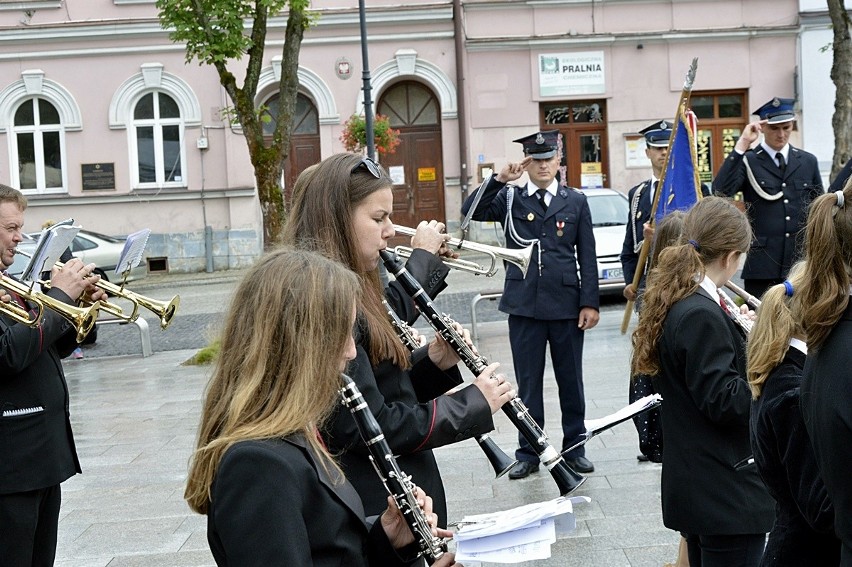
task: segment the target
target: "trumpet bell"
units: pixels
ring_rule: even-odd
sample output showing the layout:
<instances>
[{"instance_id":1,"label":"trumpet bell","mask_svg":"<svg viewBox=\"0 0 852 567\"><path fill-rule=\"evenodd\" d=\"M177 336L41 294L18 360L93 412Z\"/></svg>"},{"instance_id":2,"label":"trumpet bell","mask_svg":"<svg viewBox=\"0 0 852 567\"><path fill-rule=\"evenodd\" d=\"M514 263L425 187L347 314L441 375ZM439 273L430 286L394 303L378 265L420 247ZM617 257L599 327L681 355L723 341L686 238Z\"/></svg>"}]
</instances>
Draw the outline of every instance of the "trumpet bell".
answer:
<instances>
[{"instance_id":1,"label":"trumpet bell","mask_svg":"<svg viewBox=\"0 0 852 567\"><path fill-rule=\"evenodd\" d=\"M509 262L519 268L525 278L530 263L534 244L521 249L505 248L477 243L470 241L452 238L447 242L447 246L460 250L467 250L482 253L489 257L491 261L490 266L486 267L474 262L457 258L442 258L443 263L451 268L475 274L490 277L496 274L498 270L498 260ZM394 225L395 232L412 237L417 230L399 225ZM408 258L413 251L410 247L398 246L393 250L398 256Z\"/></svg>"}]
</instances>

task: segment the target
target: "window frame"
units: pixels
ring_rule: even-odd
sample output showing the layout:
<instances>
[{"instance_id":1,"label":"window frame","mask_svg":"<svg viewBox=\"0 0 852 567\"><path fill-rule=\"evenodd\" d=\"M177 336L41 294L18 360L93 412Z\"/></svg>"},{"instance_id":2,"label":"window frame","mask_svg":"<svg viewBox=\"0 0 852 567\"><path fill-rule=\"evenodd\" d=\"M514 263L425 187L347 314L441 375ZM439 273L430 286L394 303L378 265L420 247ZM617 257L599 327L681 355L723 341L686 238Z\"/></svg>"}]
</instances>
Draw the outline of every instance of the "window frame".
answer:
<instances>
[{"instance_id":1,"label":"window frame","mask_svg":"<svg viewBox=\"0 0 852 567\"><path fill-rule=\"evenodd\" d=\"M149 89L139 93L130 108L128 128L129 147L131 156L130 163L131 187L135 189L188 188L188 181L186 173L187 155L185 142L186 136L186 123L184 119L184 112L178 100L168 91L161 89ZM180 181L166 181L164 160L165 148L163 138L163 128L167 126L178 126L180 155L181 177ZM155 181L151 182L140 181L138 129L144 127L153 128ZM154 117L150 119L137 119L134 114L138 104L149 94L153 95ZM180 116L176 118L160 118L159 103L159 95L168 96L178 109Z\"/></svg>"},{"instance_id":2,"label":"window frame","mask_svg":"<svg viewBox=\"0 0 852 567\"><path fill-rule=\"evenodd\" d=\"M43 96L33 95L18 100L12 110L8 131L8 136L10 155L10 180L13 186L18 187L24 195L68 194L68 178L66 140L65 134L66 130L61 110L52 100ZM59 136L61 179L61 185L57 187L47 187L44 151L44 136L45 132L56 132ZM36 182L36 188L21 188L20 151L18 141L19 135L29 133L33 135ZM59 123L46 125L40 124L40 116L39 101L43 101L53 107L59 117ZM24 104L31 104L33 108L33 124L21 126L14 124L14 116Z\"/></svg>"}]
</instances>

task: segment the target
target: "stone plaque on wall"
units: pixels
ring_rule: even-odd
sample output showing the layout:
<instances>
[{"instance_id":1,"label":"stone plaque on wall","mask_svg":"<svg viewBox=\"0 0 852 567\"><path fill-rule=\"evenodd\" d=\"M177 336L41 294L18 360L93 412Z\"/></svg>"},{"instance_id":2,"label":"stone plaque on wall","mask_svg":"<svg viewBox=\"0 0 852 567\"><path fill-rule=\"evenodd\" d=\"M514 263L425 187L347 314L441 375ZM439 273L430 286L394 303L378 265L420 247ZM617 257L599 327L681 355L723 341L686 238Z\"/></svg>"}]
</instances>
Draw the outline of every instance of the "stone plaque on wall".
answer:
<instances>
[{"instance_id":1,"label":"stone plaque on wall","mask_svg":"<svg viewBox=\"0 0 852 567\"><path fill-rule=\"evenodd\" d=\"M115 182L114 163L96 163L94 164L81 164L82 174L82 186L83 190L115 190Z\"/></svg>"}]
</instances>

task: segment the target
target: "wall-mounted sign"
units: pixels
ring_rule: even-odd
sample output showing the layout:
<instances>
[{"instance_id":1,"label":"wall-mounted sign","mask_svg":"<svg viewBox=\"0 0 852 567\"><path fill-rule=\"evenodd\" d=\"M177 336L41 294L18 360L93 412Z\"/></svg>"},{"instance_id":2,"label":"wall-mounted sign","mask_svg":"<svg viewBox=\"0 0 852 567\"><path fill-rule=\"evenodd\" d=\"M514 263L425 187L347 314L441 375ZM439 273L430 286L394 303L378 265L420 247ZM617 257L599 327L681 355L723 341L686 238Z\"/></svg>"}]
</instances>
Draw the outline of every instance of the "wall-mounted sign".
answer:
<instances>
[{"instance_id":1,"label":"wall-mounted sign","mask_svg":"<svg viewBox=\"0 0 852 567\"><path fill-rule=\"evenodd\" d=\"M335 62L335 72L338 78L345 80L349 79L352 75L352 65L349 59L345 57L339 57Z\"/></svg>"},{"instance_id":2,"label":"wall-mounted sign","mask_svg":"<svg viewBox=\"0 0 852 567\"><path fill-rule=\"evenodd\" d=\"M647 168L651 167L650 161L647 157L645 151L647 146L643 136L634 135L625 137L625 147L626 167L631 168Z\"/></svg>"},{"instance_id":3,"label":"wall-mounted sign","mask_svg":"<svg viewBox=\"0 0 852 567\"><path fill-rule=\"evenodd\" d=\"M114 163L97 163L95 164L81 164L82 176L82 190L115 190L115 182Z\"/></svg>"},{"instance_id":4,"label":"wall-mounted sign","mask_svg":"<svg viewBox=\"0 0 852 567\"><path fill-rule=\"evenodd\" d=\"M428 182L436 180L436 167L426 167L424 168L418 168L417 172L418 174L418 181L423 182Z\"/></svg>"},{"instance_id":5,"label":"wall-mounted sign","mask_svg":"<svg viewBox=\"0 0 852 567\"><path fill-rule=\"evenodd\" d=\"M605 60L603 51L567 53L555 54L539 54L539 96L558 96L588 94L602 94L606 92L605 71Z\"/></svg>"}]
</instances>

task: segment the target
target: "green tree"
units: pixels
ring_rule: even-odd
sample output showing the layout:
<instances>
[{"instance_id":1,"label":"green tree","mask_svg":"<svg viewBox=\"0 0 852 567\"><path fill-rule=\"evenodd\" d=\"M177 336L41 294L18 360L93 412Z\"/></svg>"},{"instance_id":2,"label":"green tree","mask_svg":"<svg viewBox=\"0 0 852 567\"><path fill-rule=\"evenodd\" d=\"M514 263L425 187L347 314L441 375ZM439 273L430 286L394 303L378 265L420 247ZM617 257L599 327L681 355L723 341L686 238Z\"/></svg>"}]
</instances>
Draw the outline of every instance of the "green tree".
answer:
<instances>
[{"instance_id":1,"label":"green tree","mask_svg":"<svg viewBox=\"0 0 852 567\"><path fill-rule=\"evenodd\" d=\"M828 7L833 29L833 61L830 76L836 88L835 103L835 110L832 118L832 122L835 138L835 146L830 178L833 179L846 162L852 157L852 41L850 37L850 18L845 7L845 0L827 0Z\"/></svg>"},{"instance_id":2,"label":"green tree","mask_svg":"<svg viewBox=\"0 0 852 567\"><path fill-rule=\"evenodd\" d=\"M161 25L168 30L173 41L186 43L186 62L196 60L201 64L213 66L233 105L233 117L241 124L253 167L263 216L264 246L268 248L278 240L286 213L281 184L284 162L288 155L298 88L298 62L303 35L311 23L308 0L156 0ZM282 54L278 117L270 145L265 143L263 130L264 114L254 103L263 62L268 20L287 8L288 15ZM246 56L248 60L241 86L229 66Z\"/></svg>"}]
</instances>

